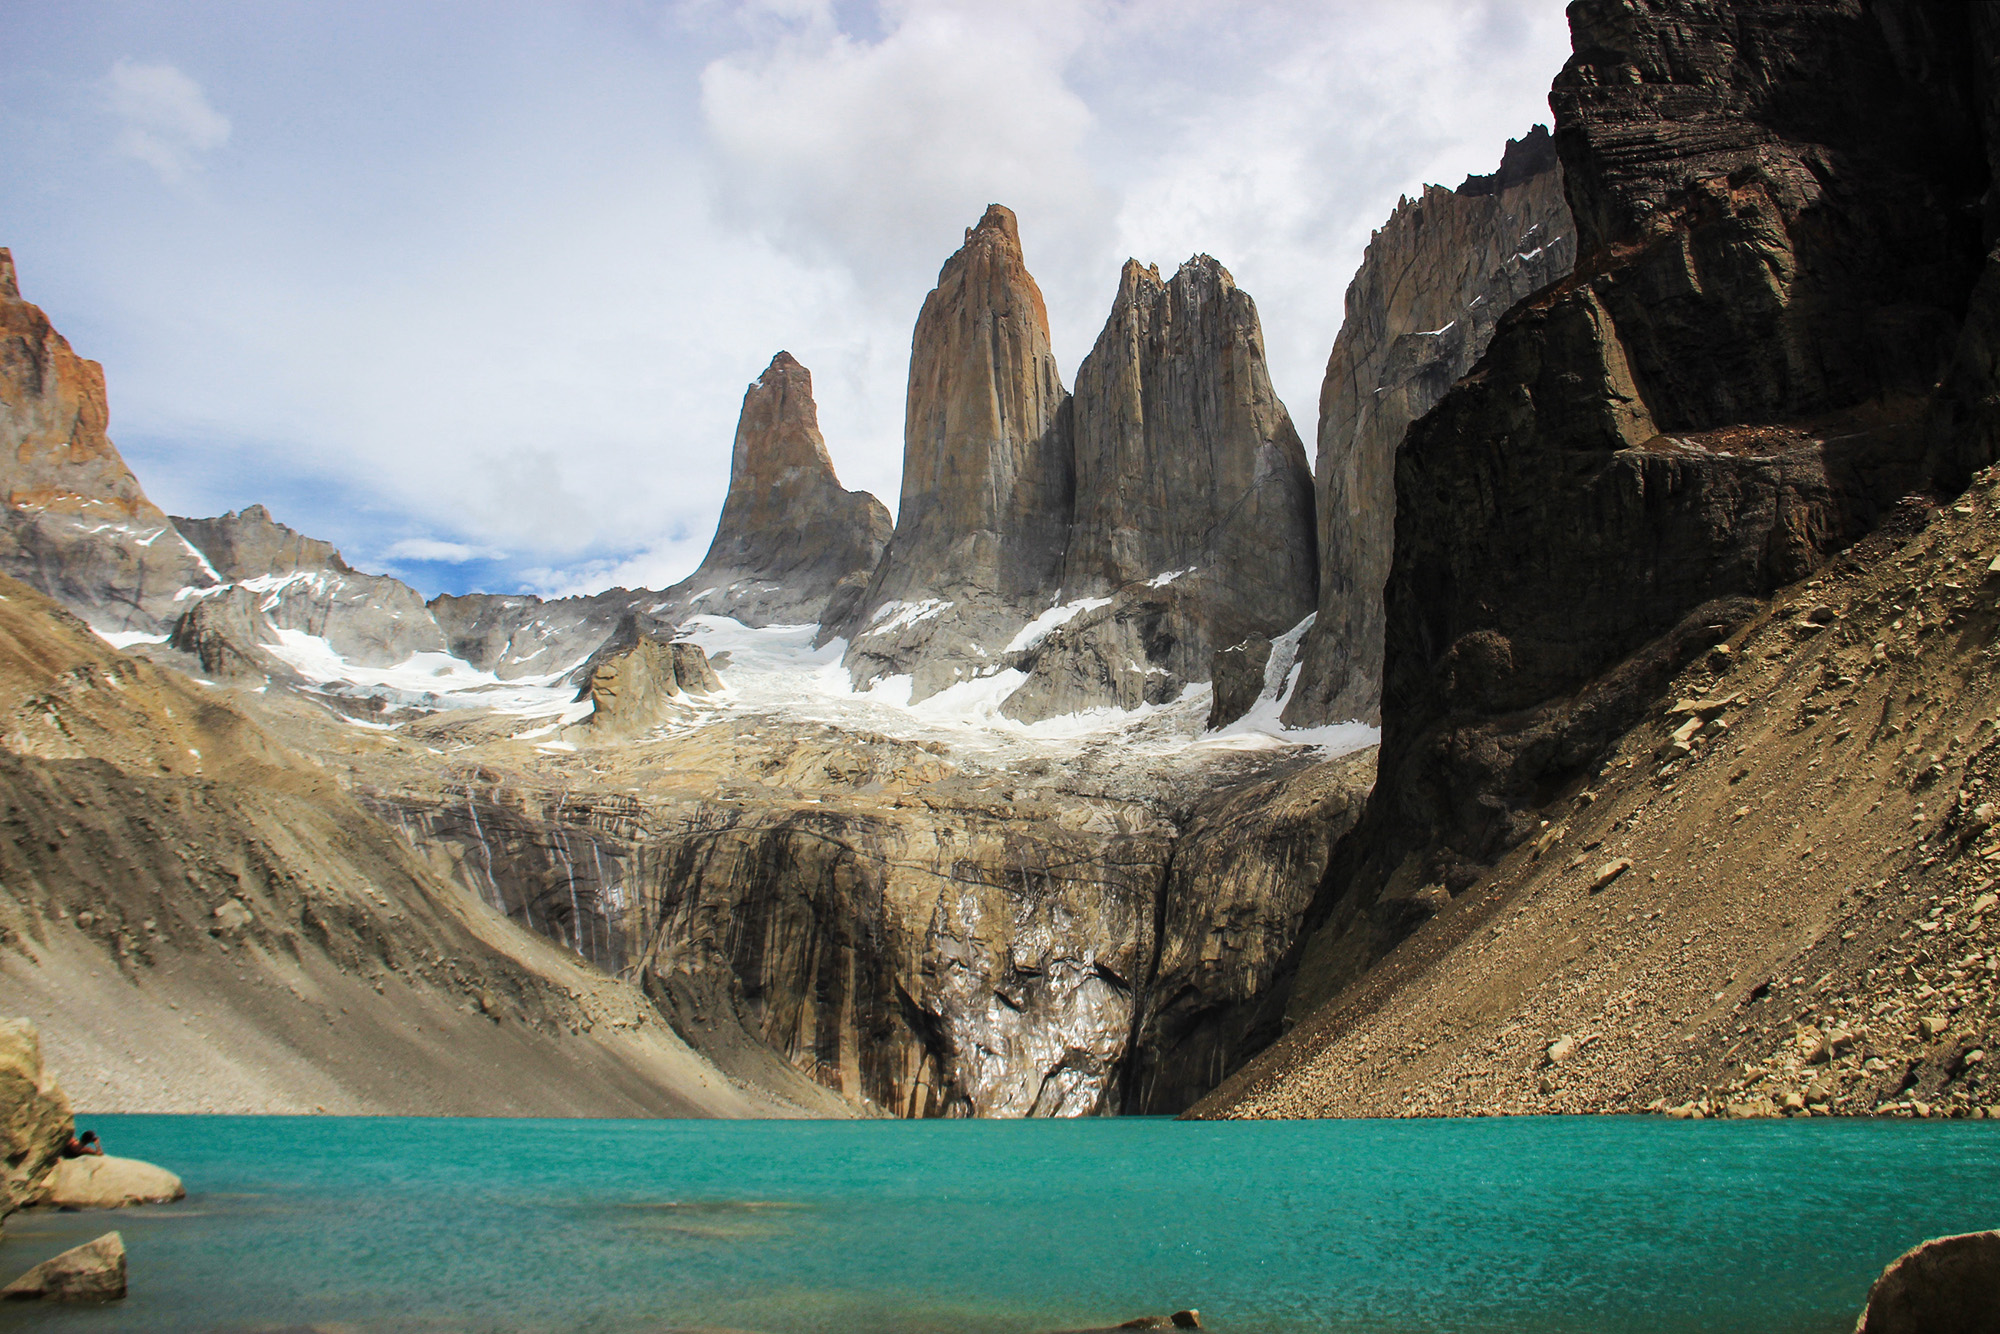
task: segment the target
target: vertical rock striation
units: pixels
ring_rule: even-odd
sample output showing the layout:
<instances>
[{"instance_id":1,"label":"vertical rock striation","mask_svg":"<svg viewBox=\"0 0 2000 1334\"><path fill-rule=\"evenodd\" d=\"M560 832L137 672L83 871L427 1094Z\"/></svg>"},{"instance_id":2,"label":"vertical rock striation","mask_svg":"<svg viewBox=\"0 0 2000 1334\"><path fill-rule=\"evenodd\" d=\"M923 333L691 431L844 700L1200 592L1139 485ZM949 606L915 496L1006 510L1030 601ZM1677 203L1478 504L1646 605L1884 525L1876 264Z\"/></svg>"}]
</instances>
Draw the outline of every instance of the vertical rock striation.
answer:
<instances>
[{"instance_id":1,"label":"vertical rock striation","mask_svg":"<svg viewBox=\"0 0 2000 1334\"><path fill-rule=\"evenodd\" d=\"M1345 297L1345 320L1333 346L1321 392L1318 435L1319 613L1302 649L1301 672L1284 720L1294 726L1379 717L1384 626L1381 596L1394 539L1394 458L1410 424L1431 410L1483 354L1501 316L1517 302L1568 273L1575 260L1575 238L1552 136L1538 125L1523 140L1509 141L1497 174L1469 177L1455 190L1430 185L1419 199L1405 199L1373 238Z\"/></svg>"},{"instance_id":2,"label":"vertical rock striation","mask_svg":"<svg viewBox=\"0 0 2000 1334\"><path fill-rule=\"evenodd\" d=\"M922 698L992 665L992 658L1024 621L1045 606L1060 582L1074 491L1068 400L1051 350L1045 301L1026 267L1014 214L993 204L942 268L936 288L926 298L913 337L906 415L903 483L895 532L856 615L827 631L848 636L847 664L859 685L899 672L913 674L913 698Z\"/></svg>"},{"instance_id":3,"label":"vertical rock striation","mask_svg":"<svg viewBox=\"0 0 2000 1334\"><path fill-rule=\"evenodd\" d=\"M1029 678L1006 704L1009 715L1031 719L1108 705L1128 708L1175 699L1187 683L1210 679L1212 654L1252 638L1279 635L1313 612L1315 597L1314 500L1304 448L1270 382L1255 304L1216 260L1199 254L1163 283L1158 269L1127 260L1105 329L1080 368L1072 409L1076 500L1062 567L1061 596L1071 600L1100 600L1030 647L1021 663Z\"/></svg>"},{"instance_id":4,"label":"vertical rock striation","mask_svg":"<svg viewBox=\"0 0 2000 1334\"><path fill-rule=\"evenodd\" d=\"M5 490L4 522L0 522L0 570L67 602L101 630L159 633L172 623L174 594L186 585L207 586L217 582L160 509L150 501L108 437L108 405L101 365L79 357L38 307L22 299L10 250L0 248L0 484Z\"/></svg>"},{"instance_id":5,"label":"vertical rock striation","mask_svg":"<svg viewBox=\"0 0 2000 1334\"><path fill-rule=\"evenodd\" d=\"M734 443L728 493L713 541L699 569L664 595L684 612L728 616L750 625L836 621L852 615L893 528L887 509L874 496L840 487L818 423L809 370L782 350L746 392Z\"/></svg>"}]
</instances>

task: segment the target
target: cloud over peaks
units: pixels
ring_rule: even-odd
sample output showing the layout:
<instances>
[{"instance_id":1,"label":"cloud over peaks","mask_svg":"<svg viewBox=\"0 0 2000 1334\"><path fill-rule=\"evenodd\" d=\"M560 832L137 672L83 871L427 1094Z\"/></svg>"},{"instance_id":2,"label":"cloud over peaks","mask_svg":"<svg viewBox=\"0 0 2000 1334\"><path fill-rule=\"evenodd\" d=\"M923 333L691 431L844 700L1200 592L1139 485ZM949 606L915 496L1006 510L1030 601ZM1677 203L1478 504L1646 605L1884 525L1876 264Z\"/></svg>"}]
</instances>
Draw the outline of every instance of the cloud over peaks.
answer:
<instances>
[{"instance_id":1,"label":"cloud over peaks","mask_svg":"<svg viewBox=\"0 0 2000 1334\"><path fill-rule=\"evenodd\" d=\"M169 184L182 182L198 167L198 156L227 142L232 122L210 104L200 84L173 65L164 63L145 64L122 58L114 63L106 81L109 107L122 123L113 145L119 153L149 165Z\"/></svg>"}]
</instances>

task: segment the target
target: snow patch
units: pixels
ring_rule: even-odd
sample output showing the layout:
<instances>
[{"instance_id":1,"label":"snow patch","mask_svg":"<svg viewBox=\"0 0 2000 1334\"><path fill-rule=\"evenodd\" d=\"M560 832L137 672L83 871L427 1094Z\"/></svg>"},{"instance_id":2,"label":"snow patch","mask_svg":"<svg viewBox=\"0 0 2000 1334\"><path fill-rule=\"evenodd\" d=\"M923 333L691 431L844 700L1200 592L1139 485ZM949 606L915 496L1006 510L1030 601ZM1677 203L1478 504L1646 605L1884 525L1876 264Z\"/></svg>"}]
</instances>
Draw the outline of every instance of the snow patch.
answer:
<instances>
[{"instance_id":1,"label":"snow patch","mask_svg":"<svg viewBox=\"0 0 2000 1334\"><path fill-rule=\"evenodd\" d=\"M1003 652L1010 653L1022 652L1036 647L1051 634L1084 612L1111 604L1111 598L1098 597L1080 599L1051 607L1030 621L1009 641Z\"/></svg>"},{"instance_id":2,"label":"snow patch","mask_svg":"<svg viewBox=\"0 0 2000 1334\"><path fill-rule=\"evenodd\" d=\"M98 637L116 649L123 650L139 644L163 644L168 642L169 636L164 634L153 634L137 631L104 631L93 626L92 630Z\"/></svg>"},{"instance_id":3,"label":"snow patch","mask_svg":"<svg viewBox=\"0 0 2000 1334\"><path fill-rule=\"evenodd\" d=\"M866 636L875 636L889 633L937 616L954 606L954 602L938 599L927 599L917 603L894 601L884 603L876 611L862 633Z\"/></svg>"},{"instance_id":4,"label":"snow patch","mask_svg":"<svg viewBox=\"0 0 2000 1334\"><path fill-rule=\"evenodd\" d=\"M1156 588L1164 587L1187 575L1195 572L1199 568L1190 566L1180 570L1165 572L1157 575L1147 582L1148 586Z\"/></svg>"}]
</instances>

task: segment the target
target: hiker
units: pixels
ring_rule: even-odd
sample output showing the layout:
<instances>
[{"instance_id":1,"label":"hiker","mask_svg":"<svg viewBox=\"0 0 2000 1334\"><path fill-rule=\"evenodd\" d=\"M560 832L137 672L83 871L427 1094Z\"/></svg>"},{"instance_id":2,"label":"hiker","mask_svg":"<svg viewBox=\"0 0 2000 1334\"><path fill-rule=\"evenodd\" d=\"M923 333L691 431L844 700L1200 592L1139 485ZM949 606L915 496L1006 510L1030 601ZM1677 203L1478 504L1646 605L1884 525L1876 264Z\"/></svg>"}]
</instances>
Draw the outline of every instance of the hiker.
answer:
<instances>
[{"instance_id":1,"label":"hiker","mask_svg":"<svg viewBox=\"0 0 2000 1334\"><path fill-rule=\"evenodd\" d=\"M89 1156L104 1156L104 1151L97 1135L94 1131L85 1131L80 1138L72 1134L60 1152L62 1158L67 1159Z\"/></svg>"}]
</instances>

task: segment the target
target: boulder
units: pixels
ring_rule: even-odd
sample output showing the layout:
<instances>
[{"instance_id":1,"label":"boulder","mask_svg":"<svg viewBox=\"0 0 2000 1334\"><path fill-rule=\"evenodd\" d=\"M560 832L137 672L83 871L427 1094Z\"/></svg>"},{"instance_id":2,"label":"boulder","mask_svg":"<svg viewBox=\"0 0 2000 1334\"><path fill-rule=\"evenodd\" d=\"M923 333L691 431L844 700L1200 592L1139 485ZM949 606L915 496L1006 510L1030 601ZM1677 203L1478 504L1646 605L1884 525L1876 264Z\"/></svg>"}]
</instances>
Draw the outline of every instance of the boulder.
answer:
<instances>
[{"instance_id":1,"label":"boulder","mask_svg":"<svg viewBox=\"0 0 2000 1334\"><path fill-rule=\"evenodd\" d=\"M61 1160L44 1181L38 1204L71 1210L119 1208L144 1203L162 1203L182 1199L187 1194L178 1175L144 1161L105 1155Z\"/></svg>"},{"instance_id":2,"label":"boulder","mask_svg":"<svg viewBox=\"0 0 2000 1334\"><path fill-rule=\"evenodd\" d=\"M699 644L672 640L651 623L629 614L614 634L579 672L585 678L577 701L589 700L596 706L585 723L594 739L605 740L637 736L664 722L686 715L680 703L689 694L707 695L723 688Z\"/></svg>"},{"instance_id":3,"label":"boulder","mask_svg":"<svg viewBox=\"0 0 2000 1334\"><path fill-rule=\"evenodd\" d=\"M19 1301L107 1302L121 1300L127 1295L127 1270L126 1253L121 1234L115 1231L64 1252L40 1264L0 1290L0 1300Z\"/></svg>"},{"instance_id":4,"label":"boulder","mask_svg":"<svg viewBox=\"0 0 2000 1334\"><path fill-rule=\"evenodd\" d=\"M74 1130L69 1102L43 1065L36 1027L26 1019L0 1020L0 1218L35 1200L43 1177L59 1160L59 1152Z\"/></svg>"},{"instance_id":5,"label":"boulder","mask_svg":"<svg viewBox=\"0 0 2000 1334\"><path fill-rule=\"evenodd\" d=\"M1987 1334L1996 1327L1996 1313L2000 1313L2000 1231L1984 1231L1933 1239L1911 1249L1888 1265L1870 1289L1868 1302L1856 1326L1856 1334Z\"/></svg>"}]
</instances>

